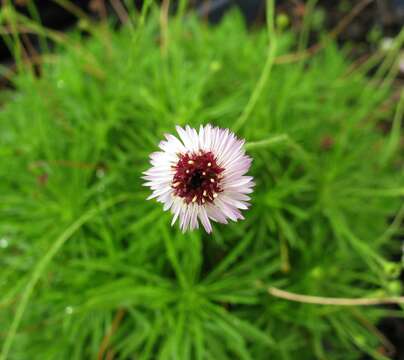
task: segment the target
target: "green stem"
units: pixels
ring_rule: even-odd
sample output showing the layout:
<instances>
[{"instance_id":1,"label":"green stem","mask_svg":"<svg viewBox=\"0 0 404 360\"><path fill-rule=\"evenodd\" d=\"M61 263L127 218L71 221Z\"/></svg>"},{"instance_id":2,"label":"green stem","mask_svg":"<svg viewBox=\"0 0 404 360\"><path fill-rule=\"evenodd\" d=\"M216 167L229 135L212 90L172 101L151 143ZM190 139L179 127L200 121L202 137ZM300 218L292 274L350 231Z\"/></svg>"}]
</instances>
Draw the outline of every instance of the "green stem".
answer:
<instances>
[{"instance_id":1,"label":"green stem","mask_svg":"<svg viewBox=\"0 0 404 360\"><path fill-rule=\"evenodd\" d=\"M188 286L188 281L186 275L183 270L180 263L175 247L169 234L164 224L161 229L165 244L168 258L175 272L180 284L183 289L186 289Z\"/></svg>"},{"instance_id":2,"label":"green stem","mask_svg":"<svg viewBox=\"0 0 404 360\"><path fill-rule=\"evenodd\" d=\"M248 150L252 150L256 149L269 147L275 144L286 142L289 142L289 138L287 134L281 134L279 135L275 135L263 140L252 142L247 143L245 147Z\"/></svg>"},{"instance_id":3,"label":"green stem","mask_svg":"<svg viewBox=\"0 0 404 360\"><path fill-rule=\"evenodd\" d=\"M32 275L27 284L24 290L17 308L16 312L2 348L2 351L0 356L0 360L6 360L21 321L31 296L35 287L45 270L47 266L69 238L88 221L97 214L118 203L128 199L128 195L122 195L114 199L107 201L95 209L90 210L84 214L69 226L55 241L47 252L37 264L33 271Z\"/></svg>"},{"instance_id":4,"label":"green stem","mask_svg":"<svg viewBox=\"0 0 404 360\"><path fill-rule=\"evenodd\" d=\"M266 61L264 66L260 77L256 85L244 110L240 116L236 121L233 127L235 132L242 128L243 126L249 118L255 106L259 99L266 84L272 69L275 59L276 55L277 43L276 35L274 29L274 0L267 0L267 21L268 35L270 39L269 44Z\"/></svg>"},{"instance_id":5,"label":"green stem","mask_svg":"<svg viewBox=\"0 0 404 360\"><path fill-rule=\"evenodd\" d=\"M399 147L400 143L401 131L402 122L404 111L404 89L401 93L400 99L398 103L397 107L393 121L392 129L387 143L384 151L381 157L381 161L382 165L386 165L386 164L392 157L396 151Z\"/></svg>"}]
</instances>

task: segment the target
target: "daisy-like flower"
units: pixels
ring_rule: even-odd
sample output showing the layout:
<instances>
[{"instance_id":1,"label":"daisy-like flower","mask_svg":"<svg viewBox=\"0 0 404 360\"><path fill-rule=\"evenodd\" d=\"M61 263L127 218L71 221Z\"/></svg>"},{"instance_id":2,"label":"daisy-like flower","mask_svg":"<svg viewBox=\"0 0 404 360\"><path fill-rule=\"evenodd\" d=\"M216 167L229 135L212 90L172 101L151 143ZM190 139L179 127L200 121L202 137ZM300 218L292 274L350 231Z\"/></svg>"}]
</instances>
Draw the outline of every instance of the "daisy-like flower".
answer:
<instances>
[{"instance_id":1,"label":"daisy-like flower","mask_svg":"<svg viewBox=\"0 0 404 360\"><path fill-rule=\"evenodd\" d=\"M239 139L229 130L206 125L200 127L199 132L187 125L184 129L178 126L176 127L179 138L170 134L165 134L166 140L158 144L161 151L150 154L152 167L144 173L145 185L151 188L153 192L149 199L157 198L158 201L164 204L164 211L171 210L173 215L172 226L179 217L181 231L193 230L199 227L199 220L208 233L212 232L211 220L226 224L229 219L236 221L244 218L240 211L249 208L249 195L253 190L254 183L252 176L245 176L251 165L252 159L245 154L244 145L245 141Z\"/></svg>"}]
</instances>

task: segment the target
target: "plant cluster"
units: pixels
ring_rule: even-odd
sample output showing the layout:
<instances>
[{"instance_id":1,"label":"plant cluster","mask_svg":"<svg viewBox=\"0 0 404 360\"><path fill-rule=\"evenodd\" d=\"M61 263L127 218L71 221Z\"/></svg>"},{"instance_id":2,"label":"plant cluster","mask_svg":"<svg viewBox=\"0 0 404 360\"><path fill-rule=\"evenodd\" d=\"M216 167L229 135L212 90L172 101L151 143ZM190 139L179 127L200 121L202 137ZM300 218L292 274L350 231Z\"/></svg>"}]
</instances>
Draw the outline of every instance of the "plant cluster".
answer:
<instances>
[{"instance_id":1,"label":"plant cluster","mask_svg":"<svg viewBox=\"0 0 404 360\"><path fill-rule=\"evenodd\" d=\"M0 335L1 359L203 359L357 359L364 351L375 358L385 358L388 341L374 328L378 320L387 315L402 316L401 311L385 307L346 307L297 303L272 296L267 289L275 287L296 293L329 297L366 298L400 296L399 265L389 260L401 250L399 241L393 237L402 231L404 183L403 158L399 151L403 100L396 109L391 100L394 65L400 38L382 60L379 70L368 76L373 59L354 69L345 52L325 36L319 51L312 55L304 51L310 18L302 35L273 28L271 9L267 29L247 30L239 13L232 12L217 26L209 26L194 15L179 14L168 20L155 6L145 7L141 14L132 13L127 24L119 29L112 23L91 24L83 19L80 28L62 36L8 9L2 13L17 30L21 25L39 34L45 48L50 37L58 46L51 52L44 51L39 77L23 60L22 47L16 34L6 38L15 54L19 71L11 77L15 89L1 92L0 129ZM157 203L145 200L151 194L142 184L141 173L149 167L148 157L165 133L172 133L176 125L197 127L208 122L232 130L247 141L247 152L254 159L251 172L257 185L244 221L227 225L214 224L211 236L199 230L183 235ZM289 56L296 50L305 56Z\"/></svg>"}]
</instances>

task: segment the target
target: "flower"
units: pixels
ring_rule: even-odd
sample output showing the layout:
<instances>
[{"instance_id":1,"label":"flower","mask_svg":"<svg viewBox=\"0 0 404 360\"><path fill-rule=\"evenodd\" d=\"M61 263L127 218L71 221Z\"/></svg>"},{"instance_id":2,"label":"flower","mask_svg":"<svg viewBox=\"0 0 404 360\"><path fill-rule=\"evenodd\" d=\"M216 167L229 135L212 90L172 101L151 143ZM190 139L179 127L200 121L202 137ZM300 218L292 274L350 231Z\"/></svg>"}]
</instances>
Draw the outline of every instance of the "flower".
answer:
<instances>
[{"instance_id":1,"label":"flower","mask_svg":"<svg viewBox=\"0 0 404 360\"><path fill-rule=\"evenodd\" d=\"M179 126L176 127L179 138L170 134L165 134L166 140L158 144L161 151L155 152L150 155L152 167L144 173L143 179L147 181L144 185L150 187L153 192L149 199L155 198L164 205L164 212L170 209L173 215L172 226L179 217L182 232L199 228L199 220L208 234L212 231L211 221L227 224L229 219L236 221L244 218L240 210L248 209L250 197L248 196L253 190L254 183L252 176L245 176L251 165L252 159L245 154L244 145L246 141L238 139L230 130L207 125L200 127L199 131L188 126L184 129Z\"/></svg>"}]
</instances>

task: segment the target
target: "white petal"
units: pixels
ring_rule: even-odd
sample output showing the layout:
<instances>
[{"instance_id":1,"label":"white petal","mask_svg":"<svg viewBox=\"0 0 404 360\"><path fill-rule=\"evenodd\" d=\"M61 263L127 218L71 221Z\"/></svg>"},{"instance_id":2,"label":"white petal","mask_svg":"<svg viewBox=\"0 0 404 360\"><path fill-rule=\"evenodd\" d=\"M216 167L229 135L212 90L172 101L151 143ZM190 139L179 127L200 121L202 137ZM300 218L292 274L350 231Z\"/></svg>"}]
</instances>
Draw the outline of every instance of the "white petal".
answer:
<instances>
[{"instance_id":1,"label":"white petal","mask_svg":"<svg viewBox=\"0 0 404 360\"><path fill-rule=\"evenodd\" d=\"M190 229L193 230L199 227L198 220L199 205L195 204L192 204L191 207L190 224Z\"/></svg>"},{"instance_id":2,"label":"white petal","mask_svg":"<svg viewBox=\"0 0 404 360\"><path fill-rule=\"evenodd\" d=\"M248 209L248 207L245 202L234 199L221 193L220 195L219 193L219 199L231 207L233 207L244 210Z\"/></svg>"},{"instance_id":3,"label":"white petal","mask_svg":"<svg viewBox=\"0 0 404 360\"><path fill-rule=\"evenodd\" d=\"M240 211L233 207L223 202L221 199L217 198L215 201L215 203L220 210L221 211L222 211L224 215L234 221L237 221L241 216L241 215Z\"/></svg>"},{"instance_id":4,"label":"white petal","mask_svg":"<svg viewBox=\"0 0 404 360\"><path fill-rule=\"evenodd\" d=\"M191 150L192 148L192 141L188 134L184 129L179 126L176 126L176 129L184 145L187 150Z\"/></svg>"},{"instance_id":5,"label":"white petal","mask_svg":"<svg viewBox=\"0 0 404 360\"><path fill-rule=\"evenodd\" d=\"M225 215L224 214L218 207L212 204L206 206L206 211L209 218L215 221L220 223L227 224L228 222Z\"/></svg>"},{"instance_id":6,"label":"white petal","mask_svg":"<svg viewBox=\"0 0 404 360\"><path fill-rule=\"evenodd\" d=\"M182 153L186 152L186 148L184 146L178 138L170 134L165 134L165 136L167 140L171 145L171 149L173 149L173 152L178 153Z\"/></svg>"},{"instance_id":7,"label":"white petal","mask_svg":"<svg viewBox=\"0 0 404 360\"><path fill-rule=\"evenodd\" d=\"M252 183L253 177L249 176L242 176L238 178L230 181L224 181L223 183L223 187L227 188L226 189L230 187L241 187L250 183Z\"/></svg>"},{"instance_id":8,"label":"white petal","mask_svg":"<svg viewBox=\"0 0 404 360\"><path fill-rule=\"evenodd\" d=\"M174 198L172 194L170 194L170 198L168 200L164 205L163 207L163 211L166 211L170 209L174 202Z\"/></svg>"},{"instance_id":9,"label":"white petal","mask_svg":"<svg viewBox=\"0 0 404 360\"><path fill-rule=\"evenodd\" d=\"M170 187L166 187L158 190L156 190L146 199L149 200L158 197L164 194L170 193L172 192L172 188Z\"/></svg>"},{"instance_id":10,"label":"white petal","mask_svg":"<svg viewBox=\"0 0 404 360\"><path fill-rule=\"evenodd\" d=\"M171 209L172 212L174 216L173 217L171 224L171 226L173 226L178 218L181 212L182 205L180 200L177 198L175 198L174 201L173 205Z\"/></svg>"},{"instance_id":11,"label":"white petal","mask_svg":"<svg viewBox=\"0 0 404 360\"><path fill-rule=\"evenodd\" d=\"M197 152L199 149L199 138L197 133L196 130L191 128L187 125L185 130L191 142L191 147L188 149L192 152Z\"/></svg>"},{"instance_id":12,"label":"white petal","mask_svg":"<svg viewBox=\"0 0 404 360\"><path fill-rule=\"evenodd\" d=\"M211 233L212 231L212 227L209 219L205 208L203 207L201 207L198 215L201 222L204 228L207 233Z\"/></svg>"}]
</instances>

